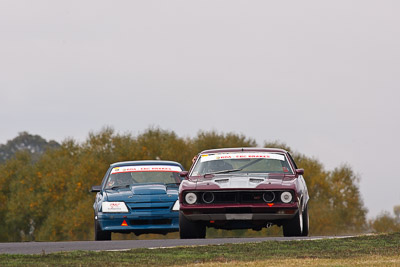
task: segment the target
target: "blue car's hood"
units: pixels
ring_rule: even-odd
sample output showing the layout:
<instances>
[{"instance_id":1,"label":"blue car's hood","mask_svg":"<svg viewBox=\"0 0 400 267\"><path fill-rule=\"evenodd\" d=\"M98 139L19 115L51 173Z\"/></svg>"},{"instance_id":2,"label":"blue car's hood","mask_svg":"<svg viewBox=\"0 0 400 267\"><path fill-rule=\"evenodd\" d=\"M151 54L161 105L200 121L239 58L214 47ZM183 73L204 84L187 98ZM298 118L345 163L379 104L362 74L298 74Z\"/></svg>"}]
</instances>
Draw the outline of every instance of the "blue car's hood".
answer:
<instances>
[{"instance_id":1,"label":"blue car's hood","mask_svg":"<svg viewBox=\"0 0 400 267\"><path fill-rule=\"evenodd\" d=\"M165 194L167 193L167 189L165 185L162 185L157 184L153 185L142 185L132 186L131 188L132 194L139 195L156 195Z\"/></svg>"},{"instance_id":2,"label":"blue car's hood","mask_svg":"<svg viewBox=\"0 0 400 267\"><path fill-rule=\"evenodd\" d=\"M129 188L118 189L114 190L106 190L107 200L110 201L139 202L152 199L154 201L175 201L178 197L178 187L173 186L173 187L167 186L160 184L151 184L147 185L134 185Z\"/></svg>"}]
</instances>

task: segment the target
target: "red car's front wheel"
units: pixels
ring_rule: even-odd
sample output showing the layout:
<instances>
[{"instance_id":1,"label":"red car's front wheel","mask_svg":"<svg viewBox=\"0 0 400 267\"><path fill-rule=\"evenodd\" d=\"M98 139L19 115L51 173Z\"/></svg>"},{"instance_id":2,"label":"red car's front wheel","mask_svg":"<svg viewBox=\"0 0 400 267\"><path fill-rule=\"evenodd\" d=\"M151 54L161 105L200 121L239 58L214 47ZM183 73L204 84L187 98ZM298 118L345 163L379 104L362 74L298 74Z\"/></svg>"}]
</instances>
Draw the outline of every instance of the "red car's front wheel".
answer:
<instances>
[{"instance_id":1,"label":"red car's front wheel","mask_svg":"<svg viewBox=\"0 0 400 267\"><path fill-rule=\"evenodd\" d=\"M302 236L304 224L303 217L303 215L300 208L299 210L293 218L289 220L284 224L283 225L283 235L286 237L298 236Z\"/></svg>"},{"instance_id":2,"label":"red car's front wheel","mask_svg":"<svg viewBox=\"0 0 400 267\"><path fill-rule=\"evenodd\" d=\"M179 216L179 220L180 238L183 239L204 239L206 235L206 227L203 223L199 222L194 222L189 220L180 212Z\"/></svg>"},{"instance_id":3,"label":"red car's front wheel","mask_svg":"<svg viewBox=\"0 0 400 267\"><path fill-rule=\"evenodd\" d=\"M308 208L308 204L307 204L304 209L302 216L303 216L303 225L302 236L308 236L309 232L309 221Z\"/></svg>"}]
</instances>

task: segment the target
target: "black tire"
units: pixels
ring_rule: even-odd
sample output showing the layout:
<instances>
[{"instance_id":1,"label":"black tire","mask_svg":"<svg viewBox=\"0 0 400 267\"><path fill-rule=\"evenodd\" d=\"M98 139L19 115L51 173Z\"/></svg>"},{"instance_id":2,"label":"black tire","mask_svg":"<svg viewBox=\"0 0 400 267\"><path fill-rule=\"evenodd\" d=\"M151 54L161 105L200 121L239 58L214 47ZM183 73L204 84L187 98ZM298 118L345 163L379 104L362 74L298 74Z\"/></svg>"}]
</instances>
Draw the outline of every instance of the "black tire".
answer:
<instances>
[{"instance_id":1,"label":"black tire","mask_svg":"<svg viewBox=\"0 0 400 267\"><path fill-rule=\"evenodd\" d=\"M102 231L100 226L96 219L94 223L95 225L94 229L95 235L95 241L104 241L111 240L111 232L107 231Z\"/></svg>"},{"instance_id":2,"label":"black tire","mask_svg":"<svg viewBox=\"0 0 400 267\"><path fill-rule=\"evenodd\" d=\"M206 235L206 227L203 223L199 222L194 222L189 220L180 212L179 216L179 220L180 238L183 239L204 239Z\"/></svg>"},{"instance_id":3,"label":"black tire","mask_svg":"<svg viewBox=\"0 0 400 267\"><path fill-rule=\"evenodd\" d=\"M308 236L309 234L309 219L308 208L308 204L306 204L306 205L303 212L302 217L303 215L303 225L302 236Z\"/></svg>"},{"instance_id":4,"label":"black tire","mask_svg":"<svg viewBox=\"0 0 400 267\"><path fill-rule=\"evenodd\" d=\"M283 225L283 234L285 237L302 236L303 224L303 216L300 210L299 208L299 210L294 217L290 220L289 220L284 224Z\"/></svg>"}]
</instances>

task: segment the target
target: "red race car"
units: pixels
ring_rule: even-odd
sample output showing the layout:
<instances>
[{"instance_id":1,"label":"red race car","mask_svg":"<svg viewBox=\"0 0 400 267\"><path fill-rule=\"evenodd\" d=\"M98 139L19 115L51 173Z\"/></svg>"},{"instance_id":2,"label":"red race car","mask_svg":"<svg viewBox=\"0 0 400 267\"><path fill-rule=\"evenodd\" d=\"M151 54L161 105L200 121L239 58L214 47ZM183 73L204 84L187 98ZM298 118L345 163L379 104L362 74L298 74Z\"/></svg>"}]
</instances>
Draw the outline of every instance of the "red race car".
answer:
<instances>
[{"instance_id":1,"label":"red race car","mask_svg":"<svg viewBox=\"0 0 400 267\"><path fill-rule=\"evenodd\" d=\"M252 229L257 230L274 225L282 226L284 236L307 236L309 231L308 201L309 197L307 187L303 177L304 169L299 169L289 153L285 150L272 148L228 148L224 149L205 150L197 155L189 172L184 171L179 174L186 179L180 184L179 193L180 212L179 217L180 236L182 239L193 238L206 238L206 227L213 227L219 229Z\"/></svg>"}]
</instances>

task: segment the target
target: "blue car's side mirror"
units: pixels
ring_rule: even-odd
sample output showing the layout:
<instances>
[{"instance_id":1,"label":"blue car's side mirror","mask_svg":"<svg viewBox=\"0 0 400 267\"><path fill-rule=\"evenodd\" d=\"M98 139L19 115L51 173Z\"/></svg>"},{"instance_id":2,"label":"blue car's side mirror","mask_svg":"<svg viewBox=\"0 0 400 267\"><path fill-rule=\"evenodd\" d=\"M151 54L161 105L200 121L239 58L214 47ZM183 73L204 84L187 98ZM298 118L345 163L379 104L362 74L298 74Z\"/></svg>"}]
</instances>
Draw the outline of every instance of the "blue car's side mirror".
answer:
<instances>
[{"instance_id":1,"label":"blue car's side mirror","mask_svg":"<svg viewBox=\"0 0 400 267\"><path fill-rule=\"evenodd\" d=\"M101 186L92 186L90 193L91 192L100 192L101 190Z\"/></svg>"}]
</instances>

